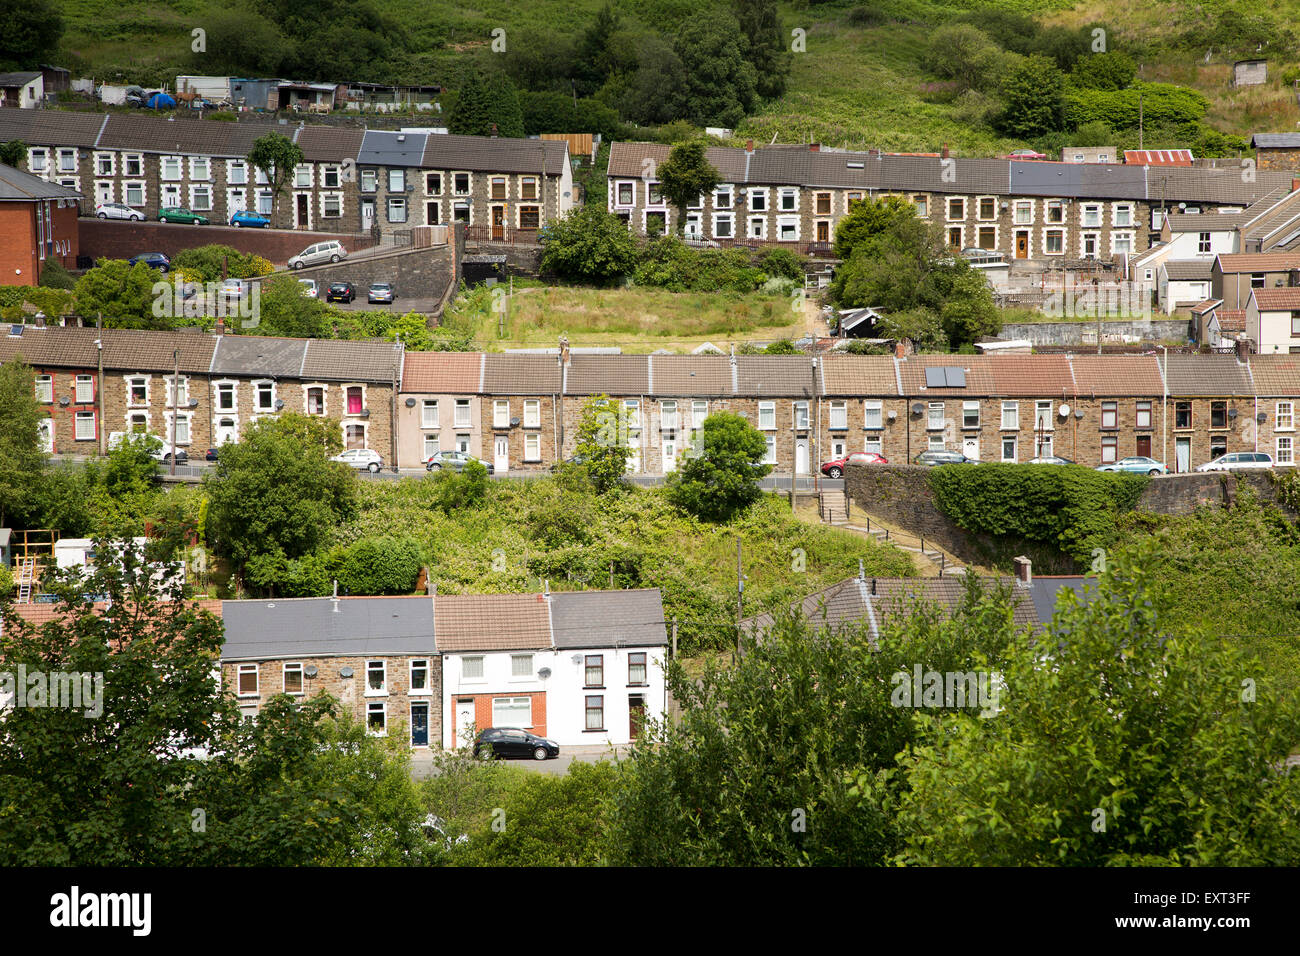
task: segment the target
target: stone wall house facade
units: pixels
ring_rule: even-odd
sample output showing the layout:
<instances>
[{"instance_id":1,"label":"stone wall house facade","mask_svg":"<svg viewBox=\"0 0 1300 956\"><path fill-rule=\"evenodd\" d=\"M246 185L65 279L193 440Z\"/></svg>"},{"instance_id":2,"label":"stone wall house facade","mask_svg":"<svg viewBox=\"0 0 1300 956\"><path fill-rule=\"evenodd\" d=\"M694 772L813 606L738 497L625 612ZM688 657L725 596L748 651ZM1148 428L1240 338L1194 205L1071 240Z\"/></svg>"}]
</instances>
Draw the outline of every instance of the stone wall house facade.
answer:
<instances>
[{"instance_id":1,"label":"stone wall house facade","mask_svg":"<svg viewBox=\"0 0 1300 956\"><path fill-rule=\"evenodd\" d=\"M222 601L225 638L221 658L222 685L234 695L243 714L255 716L273 696L284 694L301 701L326 692L338 700L342 710L376 736L401 735L412 748L439 748L442 739L441 662L435 641L433 604L430 596L277 599L273 601Z\"/></svg>"},{"instance_id":2,"label":"stone wall house facade","mask_svg":"<svg viewBox=\"0 0 1300 956\"><path fill-rule=\"evenodd\" d=\"M838 221L858 198L897 195L913 203L920 217L941 226L951 248L985 248L1012 258L1052 261L1133 256L1147 249L1159 233L1158 210L1168 203L1193 203L1207 212L1220 206L1243 207L1291 184L1284 173L1268 173L1245 182L1240 170L1060 163L825 150L815 145L737 149L711 147L706 154L721 176L720 186L687 210L687 234L718 242L779 242L810 252L829 253ZM663 144L617 142L612 145L608 171L607 210L624 219L637 235L675 230L678 211L667 204L658 189L657 168L670 154Z\"/></svg>"},{"instance_id":3,"label":"stone wall house facade","mask_svg":"<svg viewBox=\"0 0 1300 956\"><path fill-rule=\"evenodd\" d=\"M394 233L419 225L462 221L490 226L498 221L504 237L522 229L529 234L572 208L575 196L566 142L361 130L335 126L229 123L120 114L95 114L0 109L0 141L20 140L28 145L27 168L35 175L83 193L83 214L92 214L95 203L124 203L153 221L162 207L182 206L208 217L213 223L227 223L236 210L253 210L270 217L272 227L346 234ZM302 149L305 158L276 197L266 177L245 159L256 139L272 131L288 137Z\"/></svg>"},{"instance_id":4,"label":"stone wall house facade","mask_svg":"<svg viewBox=\"0 0 1300 956\"><path fill-rule=\"evenodd\" d=\"M1254 435L1244 434L1242 439L1252 439L1252 450L1264 451L1272 455L1274 462L1279 465L1295 465L1297 458L1296 413L1300 405L1300 356L1287 354L1250 356L1250 372L1255 391L1253 404L1248 414L1239 414L1238 419L1245 417L1253 425Z\"/></svg>"},{"instance_id":5,"label":"stone wall house facade","mask_svg":"<svg viewBox=\"0 0 1300 956\"><path fill-rule=\"evenodd\" d=\"M492 463L496 474L546 470L558 460L556 450L561 447L563 422L561 413L563 388L559 354L501 354L487 353L483 365L479 426L483 444L481 460Z\"/></svg>"}]
</instances>

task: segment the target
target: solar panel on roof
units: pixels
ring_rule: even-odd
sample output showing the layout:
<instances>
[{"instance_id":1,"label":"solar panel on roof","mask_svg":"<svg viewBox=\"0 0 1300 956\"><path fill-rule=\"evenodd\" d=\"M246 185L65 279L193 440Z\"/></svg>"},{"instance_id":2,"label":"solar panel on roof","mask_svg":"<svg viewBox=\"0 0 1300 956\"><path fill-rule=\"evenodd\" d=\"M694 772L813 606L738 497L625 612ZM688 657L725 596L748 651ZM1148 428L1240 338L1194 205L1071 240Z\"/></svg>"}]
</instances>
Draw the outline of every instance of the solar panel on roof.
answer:
<instances>
[{"instance_id":1,"label":"solar panel on roof","mask_svg":"<svg viewBox=\"0 0 1300 956\"><path fill-rule=\"evenodd\" d=\"M11 325L10 332L10 337L18 337L22 335L24 328L24 326L20 324Z\"/></svg>"},{"instance_id":2,"label":"solar panel on roof","mask_svg":"<svg viewBox=\"0 0 1300 956\"><path fill-rule=\"evenodd\" d=\"M925 367L926 387L946 387L946 381L945 370L941 367Z\"/></svg>"},{"instance_id":3,"label":"solar panel on roof","mask_svg":"<svg viewBox=\"0 0 1300 956\"><path fill-rule=\"evenodd\" d=\"M963 388L966 386L965 373L965 369L958 367L946 367L944 370L947 387L959 387Z\"/></svg>"}]
</instances>

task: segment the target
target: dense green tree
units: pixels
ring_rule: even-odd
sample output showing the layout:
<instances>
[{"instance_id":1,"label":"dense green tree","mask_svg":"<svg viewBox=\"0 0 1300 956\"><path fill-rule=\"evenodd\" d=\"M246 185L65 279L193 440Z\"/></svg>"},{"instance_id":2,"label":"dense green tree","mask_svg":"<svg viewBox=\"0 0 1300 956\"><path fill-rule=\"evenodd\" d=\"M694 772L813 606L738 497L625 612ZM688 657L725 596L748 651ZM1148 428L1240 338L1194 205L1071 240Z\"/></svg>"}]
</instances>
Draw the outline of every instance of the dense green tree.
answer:
<instances>
[{"instance_id":1,"label":"dense green tree","mask_svg":"<svg viewBox=\"0 0 1300 956\"><path fill-rule=\"evenodd\" d=\"M1126 88L1131 85L1135 77L1137 67L1132 58L1121 50L1087 54L1078 58L1070 75L1071 82L1078 87L1106 90L1117 90Z\"/></svg>"},{"instance_id":2,"label":"dense green tree","mask_svg":"<svg viewBox=\"0 0 1300 956\"><path fill-rule=\"evenodd\" d=\"M394 322L386 337L391 341L400 341L406 351L435 351L435 341L425 316L415 312L408 312Z\"/></svg>"},{"instance_id":3,"label":"dense green tree","mask_svg":"<svg viewBox=\"0 0 1300 956\"><path fill-rule=\"evenodd\" d=\"M105 328L166 329L171 327L171 319L165 315L154 315L155 284L164 281L162 273L141 262L131 267L125 260L100 258L94 268L90 269L76 282L74 293L77 311L83 316L92 317L102 314Z\"/></svg>"},{"instance_id":4,"label":"dense green tree","mask_svg":"<svg viewBox=\"0 0 1300 956\"><path fill-rule=\"evenodd\" d=\"M304 162L303 150L292 140L278 132L269 132L255 139L247 156L247 163L265 176L272 192L272 210L271 217L274 221L276 204L291 178L295 175L296 168Z\"/></svg>"},{"instance_id":5,"label":"dense green tree","mask_svg":"<svg viewBox=\"0 0 1300 956\"><path fill-rule=\"evenodd\" d=\"M700 13L687 21L676 33L674 49L683 66L685 80L676 114L700 126L736 127L757 105L757 77L753 65L744 58L739 27L734 17L720 11Z\"/></svg>"},{"instance_id":6,"label":"dense green tree","mask_svg":"<svg viewBox=\"0 0 1300 956\"><path fill-rule=\"evenodd\" d=\"M1257 689L1261 667L1217 638L1195 638L1182 633L1177 610L1160 601L1142 564L1112 560L1097 585L1098 595L1083 603L1067 592L1045 640L1014 645L1008 652L1004 678L1013 704L988 721L963 715L921 718L928 738L902 759L911 789L903 796L899 822L908 838L904 861L925 865L1084 866L1164 865L1295 866L1300 862L1300 776L1284 772L1300 717L1294 701Z\"/></svg>"},{"instance_id":7,"label":"dense green tree","mask_svg":"<svg viewBox=\"0 0 1300 956\"><path fill-rule=\"evenodd\" d=\"M246 279L258 278L270 274L274 267L269 261L255 254L242 252L232 246L216 243L184 249L172 258L171 265L172 271L183 271L192 281L213 282L227 277Z\"/></svg>"},{"instance_id":8,"label":"dense green tree","mask_svg":"<svg viewBox=\"0 0 1300 956\"><path fill-rule=\"evenodd\" d=\"M257 334L301 338L315 338L328 336L329 309L319 298L303 296L301 284L293 276L279 275L267 279L261 284L260 297L260 311L255 329L248 330Z\"/></svg>"},{"instance_id":9,"label":"dense green tree","mask_svg":"<svg viewBox=\"0 0 1300 956\"><path fill-rule=\"evenodd\" d=\"M353 595L410 594L414 589L423 564L423 556L418 542L409 538L364 538L349 547L338 569L338 579L341 592Z\"/></svg>"},{"instance_id":10,"label":"dense green tree","mask_svg":"<svg viewBox=\"0 0 1300 956\"><path fill-rule=\"evenodd\" d=\"M64 31L64 25L59 6L49 0L0 0L0 22L5 26L0 32L0 71L32 70L52 58Z\"/></svg>"},{"instance_id":11,"label":"dense green tree","mask_svg":"<svg viewBox=\"0 0 1300 956\"><path fill-rule=\"evenodd\" d=\"M195 69L202 72L273 76L288 72L295 55L294 46L267 17L247 9L223 5L204 18L201 26L207 31L205 51L190 54Z\"/></svg>"},{"instance_id":12,"label":"dense green tree","mask_svg":"<svg viewBox=\"0 0 1300 956\"><path fill-rule=\"evenodd\" d=\"M26 164L28 145L18 139L0 143L0 164L7 165L14 168L20 169Z\"/></svg>"},{"instance_id":13,"label":"dense green tree","mask_svg":"<svg viewBox=\"0 0 1300 956\"><path fill-rule=\"evenodd\" d=\"M927 67L936 75L956 83L960 90L989 90L1000 81L1000 65L1004 58L1003 53L989 35L975 26L964 23L953 23L937 28L931 36L925 59Z\"/></svg>"},{"instance_id":14,"label":"dense green tree","mask_svg":"<svg viewBox=\"0 0 1300 956\"><path fill-rule=\"evenodd\" d=\"M625 118L633 122L651 125L662 124L685 117L686 89L687 81L685 64L671 43L656 34L645 37L638 47L638 66L626 82L613 89L607 86L602 95L609 95Z\"/></svg>"},{"instance_id":15,"label":"dense green tree","mask_svg":"<svg viewBox=\"0 0 1300 956\"><path fill-rule=\"evenodd\" d=\"M1035 54L1029 57L1006 78L1003 87L1004 108L998 122L999 129L1007 135L1024 138L1029 138L1063 128L1065 114L1064 75L1058 67L1045 56Z\"/></svg>"},{"instance_id":16,"label":"dense green tree","mask_svg":"<svg viewBox=\"0 0 1300 956\"><path fill-rule=\"evenodd\" d=\"M766 455L766 438L741 416L721 411L708 416L696 435L697 447L693 448L669 479L665 493L675 506L706 521L725 521L744 511L762 495L757 482L771 471L771 467L762 463Z\"/></svg>"},{"instance_id":17,"label":"dense green tree","mask_svg":"<svg viewBox=\"0 0 1300 956\"><path fill-rule=\"evenodd\" d=\"M35 395L34 371L19 358L0 364L0 527L8 527L6 518L29 510L34 488L39 482L46 460L40 444L40 424L46 416Z\"/></svg>"},{"instance_id":18,"label":"dense green tree","mask_svg":"<svg viewBox=\"0 0 1300 956\"><path fill-rule=\"evenodd\" d=\"M543 250L540 265L541 270L564 279L599 284L607 284L628 274L636 267L637 255L636 242L623 221L606 211L603 203L589 202L546 224L538 234Z\"/></svg>"},{"instance_id":19,"label":"dense green tree","mask_svg":"<svg viewBox=\"0 0 1300 956\"><path fill-rule=\"evenodd\" d=\"M904 198L896 196L868 197L853 203L847 214L838 223L835 230L834 251L837 258L844 260L849 259L857 247L866 240L888 232L895 224L911 222L917 219L915 206Z\"/></svg>"},{"instance_id":20,"label":"dense green tree","mask_svg":"<svg viewBox=\"0 0 1300 956\"><path fill-rule=\"evenodd\" d=\"M792 54L787 47L787 35L783 32L775 0L733 0L733 10L746 41L745 57L754 68L756 76L756 91L763 99L774 99L784 94L791 65Z\"/></svg>"},{"instance_id":21,"label":"dense green tree","mask_svg":"<svg viewBox=\"0 0 1300 956\"><path fill-rule=\"evenodd\" d=\"M672 148L668 157L656 170L662 195L676 207L678 213L677 232L679 236L684 236L687 216L687 207L695 203L715 188L721 180L720 174L707 158L707 143L699 139L676 144Z\"/></svg>"},{"instance_id":22,"label":"dense green tree","mask_svg":"<svg viewBox=\"0 0 1300 956\"><path fill-rule=\"evenodd\" d=\"M38 284L44 288L52 288L70 291L74 289L76 281L62 264L56 258L48 257L41 266Z\"/></svg>"},{"instance_id":23,"label":"dense green tree","mask_svg":"<svg viewBox=\"0 0 1300 956\"><path fill-rule=\"evenodd\" d=\"M585 404L577 431L576 455L580 460L579 467L588 474L596 491L602 494L622 485L631 453L628 443L628 429L626 412L620 403L603 395L592 396Z\"/></svg>"},{"instance_id":24,"label":"dense green tree","mask_svg":"<svg viewBox=\"0 0 1300 956\"><path fill-rule=\"evenodd\" d=\"M326 428L331 424L288 412L277 419L263 419L246 427L239 442L226 445L204 485L210 501L209 514L210 536L217 550L242 567L256 560L297 558L310 553L326 541L336 524L355 512L356 478L348 466L328 460L334 444L326 445L324 434L313 437L314 430ZM331 431L337 436L337 422Z\"/></svg>"},{"instance_id":25,"label":"dense green tree","mask_svg":"<svg viewBox=\"0 0 1300 956\"><path fill-rule=\"evenodd\" d=\"M955 271L951 276L944 293L944 300L939 312L941 325L953 349L977 342L984 338L994 336L1001 331L1002 321L983 274L973 269L963 261L954 262Z\"/></svg>"},{"instance_id":26,"label":"dense green tree","mask_svg":"<svg viewBox=\"0 0 1300 956\"><path fill-rule=\"evenodd\" d=\"M425 480L432 483L434 490L434 505L447 514L473 509L485 501L489 488L489 478L487 466L476 460L467 463L459 473L451 469L441 468L426 474Z\"/></svg>"},{"instance_id":27,"label":"dense green tree","mask_svg":"<svg viewBox=\"0 0 1300 956\"><path fill-rule=\"evenodd\" d=\"M600 88L608 77L621 65L612 59L612 39L621 30L621 18L615 6L607 0L582 35L576 46L573 67L578 91L583 95L590 95Z\"/></svg>"},{"instance_id":28,"label":"dense green tree","mask_svg":"<svg viewBox=\"0 0 1300 956\"><path fill-rule=\"evenodd\" d=\"M500 71L492 70L484 72L470 72L462 83L448 116L448 131L458 134L487 136L494 134L503 137L524 137L523 112L518 92L506 74Z\"/></svg>"}]
</instances>

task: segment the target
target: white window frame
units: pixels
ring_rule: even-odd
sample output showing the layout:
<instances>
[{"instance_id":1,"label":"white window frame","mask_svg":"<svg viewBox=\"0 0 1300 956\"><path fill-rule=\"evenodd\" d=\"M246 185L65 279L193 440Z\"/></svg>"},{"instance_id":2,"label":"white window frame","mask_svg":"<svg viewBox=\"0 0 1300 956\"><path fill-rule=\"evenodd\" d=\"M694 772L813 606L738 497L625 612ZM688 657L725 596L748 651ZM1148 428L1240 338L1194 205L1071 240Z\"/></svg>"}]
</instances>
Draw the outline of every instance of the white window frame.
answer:
<instances>
[{"instance_id":1,"label":"white window frame","mask_svg":"<svg viewBox=\"0 0 1300 956\"><path fill-rule=\"evenodd\" d=\"M798 213L800 210L800 190L796 187L780 187L778 191L778 204L777 211L780 213ZM792 200L788 206L787 200Z\"/></svg>"},{"instance_id":2,"label":"white window frame","mask_svg":"<svg viewBox=\"0 0 1300 956\"><path fill-rule=\"evenodd\" d=\"M340 219L344 214L344 194L340 192L326 192L320 194L320 214L322 219Z\"/></svg>"},{"instance_id":3,"label":"white window frame","mask_svg":"<svg viewBox=\"0 0 1300 956\"><path fill-rule=\"evenodd\" d=\"M1290 435L1281 435L1275 437L1275 463L1281 465L1294 464L1294 438Z\"/></svg>"},{"instance_id":4,"label":"white window frame","mask_svg":"<svg viewBox=\"0 0 1300 956\"><path fill-rule=\"evenodd\" d=\"M518 681L531 681L535 678L534 663L534 655L530 653L510 654L511 672L511 679Z\"/></svg>"},{"instance_id":5,"label":"white window frame","mask_svg":"<svg viewBox=\"0 0 1300 956\"><path fill-rule=\"evenodd\" d=\"M453 427L458 428L467 428L472 427L472 402L468 399L456 399L454 409L454 418Z\"/></svg>"},{"instance_id":6,"label":"white window frame","mask_svg":"<svg viewBox=\"0 0 1300 956\"><path fill-rule=\"evenodd\" d=\"M214 209L214 192L211 183L200 183L189 185L189 208L193 211L199 213L211 213ZM206 196L206 200L200 204L199 198L200 194Z\"/></svg>"},{"instance_id":7,"label":"white window frame","mask_svg":"<svg viewBox=\"0 0 1300 956\"><path fill-rule=\"evenodd\" d=\"M79 374L75 376L74 383L75 394L74 399L76 404L88 404L94 401L94 376L87 374ZM83 392L83 385L85 389Z\"/></svg>"},{"instance_id":8,"label":"white window frame","mask_svg":"<svg viewBox=\"0 0 1300 956\"><path fill-rule=\"evenodd\" d=\"M752 213L765 213L769 211L768 194L768 188L762 188L750 187L747 194L747 208Z\"/></svg>"},{"instance_id":9,"label":"white window frame","mask_svg":"<svg viewBox=\"0 0 1300 956\"><path fill-rule=\"evenodd\" d=\"M1008 434L1001 437L1000 445L1001 461L1007 463L1015 463L1017 460L1017 449L1018 441L1016 436ZM1011 450L1008 456L1008 446Z\"/></svg>"},{"instance_id":10,"label":"white window frame","mask_svg":"<svg viewBox=\"0 0 1300 956\"><path fill-rule=\"evenodd\" d=\"M365 674L364 697L389 697L389 688L387 682L387 659L367 658L365 666ZM377 669L381 677L381 683L379 688L372 688L371 683L371 671Z\"/></svg>"},{"instance_id":11,"label":"white window frame","mask_svg":"<svg viewBox=\"0 0 1300 956\"><path fill-rule=\"evenodd\" d=\"M1049 432L1054 431L1053 401L1049 400L1036 400L1034 426L1035 430L1043 430Z\"/></svg>"},{"instance_id":12,"label":"white window frame","mask_svg":"<svg viewBox=\"0 0 1300 956\"><path fill-rule=\"evenodd\" d=\"M1001 430L1019 430L1019 401L1008 401L1004 400L1001 404L1001 413L1000 426Z\"/></svg>"},{"instance_id":13,"label":"white window frame","mask_svg":"<svg viewBox=\"0 0 1300 956\"><path fill-rule=\"evenodd\" d=\"M963 429L978 429L980 426L980 402L977 400L963 400L963 421L962 425ZM973 412L973 421L970 420Z\"/></svg>"},{"instance_id":14,"label":"white window frame","mask_svg":"<svg viewBox=\"0 0 1300 956\"><path fill-rule=\"evenodd\" d=\"M801 218L796 215L779 215L776 221L776 237L778 241L797 242L801 240ZM793 233L787 236L787 231Z\"/></svg>"},{"instance_id":15,"label":"white window frame","mask_svg":"<svg viewBox=\"0 0 1300 956\"><path fill-rule=\"evenodd\" d=\"M427 399L422 401L421 410L421 428L426 429L435 429L440 428L440 414L439 403L437 399L431 400Z\"/></svg>"},{"instance_id":16,"label":"white window frame","mask_svg":"<svg viewBox=\"0 0 1300 956\"><path fill-rule=\"evenodd\" d=\"M525 433L524 440L525 451L524 456L524 461L529 462L538 462L541 460L540 441L540 433Z\"/></svg>"},{"instance_id":17,"label":"white window frame","mask_svg":"<svg viewBox=\"0 0 1300 956\"><path fill-rule=\"evenodd\" d=\"M177 423L175 444L179 447L192 444L194 412L184 412L177 412L176 417ZM169 407L164 413L165 441L171 443L173 433L172 428L172 412Z\"/></svg>"},{"instance_id":18,"label":"white window frame","mask_svg":"<svg viewBox=\"0 0 1300 956\"><path fill-rule=\"evenodd\" d=\"M256 663L242 663L237 666L235 683L237 698L255 698L260 696L260 666ZM243 676L251 674L253 678L254 688L251 692L243 690Z\"/></svg>"},{"instance_id":19,"label":"white window frame","mask_svg":"<svg viewBox=\"0 0 1300 956\"><path fill-rule=\"evenodd\" d=\"M282 662L282 692L294 696L304 696L306 690L304 666L301 662ZM303 690L297 691L289 691L287 678L290 673L297 673L300 679L299 683Z\"/></svg>"},{"instance_id":20,"label":"white window frame","mask_svg":"<svg viewBox=\"0 0 1300 956\"><path fill-rule=\"evenodd\" d=\"M929 402L927 405L927 431L942 430L944 427L945 402Z\"/></svg>"},{"instance_id":21,"label":"white window frame","mask_svg":"<svg viewBox=\"0 0 1300 956\"><path fill-rule=\"evenodd\" d=\"M735 239L735 215L729 211L712 213L712 237L722 239Z\"/></svg>"},{"instance_id":22,"label":"white window frame","mask_svg":"<svg viewBox=\"0 0 1300 956\"><path fill-rule=\"evenodd\" d=\"M147 184L142 180L130 180L122 182L123 192L123 204L135 208L145 208L148 204ZM133 203L131 199L133 191L138 191L139 200Z\"/></svg>"},{"instance_id":23,"label":"white window frame","mask_svg":"<svg viewBox=\"0 0 1300 956\"><path fill-rule=\"evenodd\" d=\"M662 431L676 431L678 427L678 413L677 402L674 400L661 400L660 405L660 426Z\"/></svg>"},{"instance_id":24,"label":"white window frame","mask_svg":"<svg viewBox=\"0 0 1300 956\"><path fill-rule=\"evenodd\" d=\"M53 375L49 374L39 374L35 376L35 394L37 402L44 404L52 404L54 400L54 382Z\"/></svg>"},{"instance_id":25,"label":"white window frame","mask_svg":"<svg viewBox=\"0 0 1300 956\"><path fill-rule=\"evenodd\" d=\"M508 400L494 400L493 407L493 429L504 429L509 427L510 423L510 404Z\"/></svg>"},{"instance_id":26,"label":"white window frame","mask_svg":"<svg viewBox=\"0 0 1300 956\"><path fill-rule=\"evenodd\" d=\"M271 415L276 413L276 402L278 398L276 381L270 379L253 380L251 384L253 399L253 412L258 415ZM269 384L271 394L269 406L264 406L261 401L261 387Z\"/></svg>"},{"instance_id":27,"label":"white window frame","mask_svg":"<svg viewBox=\"0 0 1300 956\"><path fill-rule=\"evenodd\" d=\"M1275 422L1274 431L1290 432L1295 430L1294 403L1290 401L1278 401L1275 406Z\"/></svg>"},{"instance_id":28,"label":"white window frame","mask_svg":"<svg viewBox=\"0 0 1300 956\"><path fill-rule=\"evenodd\" d=\"M528 695L516 695L510 696L505 695L492 698L492 714L493 726L515 729L525 729L533 727L532 697ZM506 717L504 707L513 710L518 710L522 702L526 702L528 707L527 722L521 725L510 722L512 718ZM503 704L503 716L498 716L498 703Z\"/></svg>"},{"instance_id":29,"label":"white window frame","mask_svg":"<svg viewBox=\"0 0 1300 956\"><path fill-rule=\"evenodd\" d=\"M776 430L775 413L776 402L772 401L760 401L758 404L758 430Z\"/></svg>"},{"instance_id":30,"label":"white window frame","mask_svg":"<svg viewBox=\"0 0 1300 956\"><path fill-rule=\"evenodd\" d=\"M387 719L387 702L383 700L372 700L367 702L366 711L366 731L368 735L378 737L386 737L388 728ZM372 728L371 717L377 714L381 717L382 728L377 730Z\"/></svg>"},{"instance_id":31,"label":"white window frame","mask_svg":"<svg viewBox=\"0 0 1300 956\"><path fill-rule=\"evenodd\" d=\"M227 161L226 181L229 186L245 186L249 184L248 169L248 165L246 160L232 159Z\"/></svg>"},{"instance_id":32,"label":"white window frame","mask_svg":"<svg viewBox=\"0 0 1300 956\"><path fill-rule=\"evenodd\" d=\"M792 402L792 410L793 430L798 431L807 431L810 427L810 421L809 402L800 400Z\"/></svg>"},{"instance_id":33,"label":"white window frame","mask_svg":"<svg viewBox=\"0 0 1300 956\"><path fill-rule=\"evenodd\" d=\"M845 430L848 428L847 401L831 401L829 404L829 410L828 427L833 430Z\"/></svg>"},{"instance_id":34,"label":"white window frame","mask_svg":"<svg viewBox=\"0 0 1300 956\"><path fill-rule=\"evenodd\" d=\"M75 433L74 440L79 441L89 441L97 438L97 413L94 411L77 411L74 416L75 428ZM87 420L90 424L90 435L83 434L82 426Z\"/></svg>"},{"instance_id":35,"label":"white window frame","mask_svg":"<svg viewBox=\"0 0 1300 956\"><path fill-rule=\"evenodd\" d=\"M421 696L432 695L432 673L431 660L427 658L411 658L408 662L408 696ZM421 688L416 686L416 672L423 672L425 685Z\"/></svg>"},{"instance_id":36,"label":"white window frame","mask_svg":"<svg viewBox=\"0 0 1300 956\"><path fill-rule=\"evenodd\" d=\"M876 400L864 401L864 429L869 430L882 430L884 426L884 417L883 402Z\"/></svg>"},{"instance_id":37,"label":"white window frame","mask_svg":"<svg viewBox=\"0 0 1300 956\"><path fill-rule=\"evenodd\" d=\"M526 428L541 428L540 399L525 399L523 403L523 426Z\"/></svg>"},{"instance_id":38,"label":"white window frame","mask_svg":"<svg viewBox=\"0 0 1300 956\"><path fill-rule=\"evenodd\" d=\"M466 682L486 682L486 668L484 655L469 655L461 658L461 681ZM470 667L472 662L476 664L476 668ZM475 669L479 673L469 673Z\"/></svg>"},{"instance_id":39,"label":"white window frame","mask_svg":"<svg viewBox=\"0 0 1300 956\"><path fill-rule=\"evenodd\" d=\"M98 176L114 176L116 173L116 154L110 151L96 151L94 154L94 162L95 174Z\"/></svg>"},{"instance_id":40,"label":"white window frame","mask_svg":"<svg viewBox=\"0 0 1300 956\"><path fill-rule=\"evenodd\" d=\"M184 177L184 157L177 155L166 155L159 158L159 182L181 182Z\"/></svg>"}]
</instances>

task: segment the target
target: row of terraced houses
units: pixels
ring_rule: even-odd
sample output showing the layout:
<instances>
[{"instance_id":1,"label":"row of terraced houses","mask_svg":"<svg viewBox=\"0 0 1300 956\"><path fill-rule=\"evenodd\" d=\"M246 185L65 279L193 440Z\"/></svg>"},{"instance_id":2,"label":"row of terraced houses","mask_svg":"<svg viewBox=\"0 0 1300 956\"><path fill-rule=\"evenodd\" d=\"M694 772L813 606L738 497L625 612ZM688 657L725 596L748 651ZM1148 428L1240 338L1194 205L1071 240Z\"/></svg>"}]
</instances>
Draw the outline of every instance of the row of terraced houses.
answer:
<instances>
[{"instance_id":1,"label":"row of terraced houses","mask_svg":"<svg viewBox=\"0 0 1300 956\"><path fill-rule=\"evenodd\" d=\"M616 401L632 474L654 476L675 470L707 415L724 411L742 415L766 437L766 460L778 474L811 474L821 463L856 451L878 451L892 461L907 461L932 448L959 451L982 461L1020 462L1054 453L1092 466L1134 455L1151 455L1184 472L1229 451L1269 451L1280 464L1295 463L1295 408L1300 399L1300 356L1233 354L1069 355L756 356L586 354L563 346L548 353L408 353L394 343L286 339L243 335L27 326L0 329L0 362L20 356L35 369L37 397L49 411L42 431L47 450L72 457L102 454L113 432L148 431L175 442L195 457L238 436L250 422L289 411L334 419L346 447L378 450L388 468L417 469L439 450L460 450L493 464L497 474L539 472L574 454L579 424L588 401L602 395Z\"/></svg>"}]
</instances>

